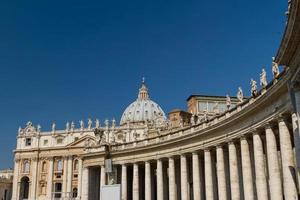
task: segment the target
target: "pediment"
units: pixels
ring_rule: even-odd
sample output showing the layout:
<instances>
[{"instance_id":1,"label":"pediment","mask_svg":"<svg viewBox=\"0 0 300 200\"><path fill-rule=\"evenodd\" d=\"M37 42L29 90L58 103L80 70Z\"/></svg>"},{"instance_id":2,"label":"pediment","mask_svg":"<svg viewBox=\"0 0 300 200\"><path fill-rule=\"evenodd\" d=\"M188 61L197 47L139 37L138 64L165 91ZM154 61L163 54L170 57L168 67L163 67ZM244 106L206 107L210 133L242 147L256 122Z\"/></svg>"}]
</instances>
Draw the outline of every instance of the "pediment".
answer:
<instances>
[{"instance_id":1,"label":"pediment","mask_svg":"<svg viewBox=\"0 0 300 200\"><path fill-rule=\"evenodd\" d=\"M95 146L97 143L96 138L92 136L86 135L88 136L85 136L73 142L66 146L69 147L86 147Z\"/></svg>"}]
</instances>

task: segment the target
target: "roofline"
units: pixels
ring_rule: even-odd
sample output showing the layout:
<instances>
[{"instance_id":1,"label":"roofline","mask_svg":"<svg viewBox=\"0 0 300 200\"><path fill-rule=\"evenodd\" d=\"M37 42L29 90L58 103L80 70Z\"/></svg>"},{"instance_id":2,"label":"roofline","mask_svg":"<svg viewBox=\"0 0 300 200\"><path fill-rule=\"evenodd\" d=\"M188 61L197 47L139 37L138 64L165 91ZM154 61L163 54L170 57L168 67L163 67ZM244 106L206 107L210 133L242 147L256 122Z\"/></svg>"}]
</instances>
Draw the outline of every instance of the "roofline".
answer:
<instances>
[{"instance_id":1,"label":"roofline","mask_svg":"<svg viewBox=\"0 0 300 200\"><path fill-rule=\"evenodd\" d=\"M221 96L217 95L213 96L215 95L205 95L193 94L191 95L185 100L188 101L192 98L195 97L199 97L214 98L224 98L225 100L226 96ZM232 99L236 99L236 100L239 98L232 96L229 97ZM244 97L244 99L248 99L248 97Z\"/></svg>"}]
</instances>

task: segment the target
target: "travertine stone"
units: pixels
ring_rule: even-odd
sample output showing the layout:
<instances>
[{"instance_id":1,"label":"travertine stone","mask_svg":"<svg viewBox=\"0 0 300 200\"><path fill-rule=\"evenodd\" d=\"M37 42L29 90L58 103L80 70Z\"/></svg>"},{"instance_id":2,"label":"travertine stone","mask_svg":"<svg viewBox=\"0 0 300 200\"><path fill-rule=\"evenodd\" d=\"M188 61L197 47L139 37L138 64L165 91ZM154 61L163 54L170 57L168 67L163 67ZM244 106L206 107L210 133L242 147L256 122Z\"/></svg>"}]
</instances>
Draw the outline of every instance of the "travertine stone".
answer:
<instances>
[{"instance_id":1,"label":"travertine stone","mask_svg":"<svg viewBox=\"0 0 300 200\"><path fill-rule=\"evenodd\" d=\"M187 166L186 155L182 155L180 156L181 168L181 200L188 200L188 183L187 170Z\"/></svg>"},{"instance_id":2,"label":"travertine stone","mask_svg":"<svg viewBox=\"0 0 300 200\"><path fill-rule=\"evenodd\" d=\"M194 200L201 200L200 187L200 175L199 160L199 156L197 152L195 152L192 154L193 172L193 188Z\"/></svg>"},{"instance_id":3,"label":"travertine stone","mask_svg":"<svg viewBox=\"0 0 300 200\"><path fill-rule=\"evenodd\" d=\"M136 162L133 166L133 187L132 185L133 191L133 200L139 200L139 168L137 163Z\"/></svg>"},{"instance_id":4,"label":"travertine stone","mask_svg":"<svg viewBox=\"0 0 300 200\"><path fill-rule=\"evenodd\" d=\"M151 200L152 195L151 192L151 166L149 161L146 161L145 164L145 200Z\"/></svg>"},{"instance_id":5,"label":"travertine stone","mask_svg":"<svg viewBox=\"0 0 300 200\"><path fill-rule=\"evenodd\" d=\"M162 161L163 160L159 159L157 161L157 200L163 200L164 195L163 192L164 188L163 187L163 166Z\"/></svg>"},{"instance_id":6,"label":"travertine stone","mask_svg":"<svg viewBox=\"0 0 300 200\"><path fill-rule=\"evenodd\" d=\"M32 178L31 182L30 199L34 200L36 199L37 189L36 190L37 184L37 177L38 177L37 173L38 167L38 163L37 159L33 159L31 162L31 170Z\"/></svg>"},{"instance_id":7,"label":"travertine stone","mask_svg":"<svg viewBox=\"0 0 300 200\"><path fill-rule=\"evenodd\" d=\"M83 170L82 165L83 162L81 158L79 159L78 160L78 197L80 198L82 194L82 174Z\"/></svg>"},{"instance_id":8,"label":"travertine stone","mask_svg":"<svg viewBox=\"0 0 300 200\"><path fill-rule=\"evenodd\" d=\"M223 147L221 146L217 146L216 150L217 160L217 171L218 189L218 194L219 200L227 200L227 191L226 180L225 167L224 156Z\"/></svg>"},{"instance_id":9,"label":"travertine stone","mask_svg":"<svg viewBox=\"0 0 300 200\"><path fill-rule=\"evenodd\" d=\"M100 185L101 187L105 185L106 185L106 177L105 166L103 165L101 166L100 177Z\"/></svg>"},{"instance_id":10,"label":"travertine stone","mask_svg":"<svg viewBox=\"0 0 300 200\"><path fill-rule=\"evenodd\" d=\"M267 125L265 129L266 133L266 137L267 155L268 163L269 181L270 199L275 200L282 200L283 192L282 194L282 189L280 173L278 156L277 149L276 138L273 131L270 126L271 125Z\"/></svg>"},{"instance_id":11,"label":"travertine stone","mask_svg":"<svg viewBox=\"0 0 300 200\"><path fill-rule=\"evenodd\" d=\"M205 170L205 188L206 200L214 200L213 176L212 170L212 166L211 151L209 150L205 150L204 152Z\"/></svg>"},{"instance_id":12,"label":"travertine stone","mask_svg":"<svg viewBox=\"0 0 300 200\"><path fill-rule=\"evenodd\" d=\"M20 161L16 159L15 158L14 168L13 183L12 199L13 200L17 200L17 194L18 196L17 191L18 181L19 169Z\"/></svg>"},{"instance_id":13,"label":"travertine stone","mask_svg":"<svg viewBox=\"0 0 300 200\"><path fill-rule=\"evenodd\" d=\"M69 156L68 160L68 164L67 177L67 192L70 194L72 190L72 180L73 164L73 160L72 156Z\"/></svg>"},{"instance_id":14,"label":"travertine stone","mask_svg":"<svg viewBox=\"0 0 300 200\"><path fill-rule=\"evenodd\" d=\"M243 179L244 197L245 200L254 200L255 197L254 196L253 181L252 176L251 161L250 156L249 145L247 139L244 137L242 137L240 141L241 149L242 168Z\"/></svg>"},{"instance_id":15,"label":"travertine stone","mask_svg":"<svg viewBox=\"0 0 300 200\"><path fill-rule=\"evenodd\" d=\"M295 169L295 165L293 156L293 152L291 138L288 128L285 121L282 119L280 119L278 124L279 128L280 143L281 155L282 165L283 179L283 183L284 195L286 200L293 200L297 199L297 189L296 184Z\"/></svg>"},{"instance_id":16,"label":"travertine stone","mask_svg":"<svg viewBox=\"0 0 300 200\"><path fill-rule=\"evenodd\" d=\"M62 196L64 197L68 197L66 196L67 194L67 189L68 173L68 161L67 157L64 157L63 160L63 175L62 194L63 192Z\"/></svg>"},{"instance_id":17,"label":"travertine stone","mask_svg":"<svg viewBox=\"0 0 300 200\"><path fill-rule=\"evenodd\" d=\"M122 200L127 200L127 167L124 163L122 166L122 178L121 182L122 192Z\"/></svg>"},{"instance_id":18,"label":"travertine stone","mask_svg":"<svg viewBox=\"0 0 300 200\"><path fill-rule=\"evenodd\" d=\"M175 173L175 166L174 159L175 158L171 157L169 159L169 200L177 200L176 197L176 190Z\"/></svg>"},{"instance_id":19,"label":"travertine stone","mask_svg":"<svg viewBox=\"0 0 300 200\"><path fill-rule=\"evenodd\" d=\"M230 179L231 195L231 199L234 200L240 200L240 193L241 195L240 186L239 177L238 166L237 153L235 144L233 142L229 142L229 161Z\"/></svg>"},{"instance_id":20,"label":"travertine stone","mask_svg":"<svg viewBox=\"0 0 300 200\"><path fill-rule=\"evenodd\" d=\"M52 189L53 181L52 183L53 179L53 171L54 167L53 158L50 158L49 163L49 168L47 182L47 198L50 199L52 198Z\"/></svg>"},{"instance_id":21,"label":"travertine stone","mask_svg":"<svg viewBox=\"0 0 300 200\"><path fill-rule=\"evenodd\" d=\"M82 174L82 191L81 200L88 200L89 188L89 169L85 167L84 169L83 167Z\"/></svg>"},{"instance_id":22,"label":"travertine stone","mask_svg":"<svg viewBox=\"0 0 300 200\"><path fill-rule=\"evenodd\" d=\"M264 159L263 144L260 136L256 131L253 135L253 143L254 155L255 175L256 183L257 199L259 200L263 200L268 199L268 193L266 176L265 172L266 168Z\"/></svg>"}]
</instances>

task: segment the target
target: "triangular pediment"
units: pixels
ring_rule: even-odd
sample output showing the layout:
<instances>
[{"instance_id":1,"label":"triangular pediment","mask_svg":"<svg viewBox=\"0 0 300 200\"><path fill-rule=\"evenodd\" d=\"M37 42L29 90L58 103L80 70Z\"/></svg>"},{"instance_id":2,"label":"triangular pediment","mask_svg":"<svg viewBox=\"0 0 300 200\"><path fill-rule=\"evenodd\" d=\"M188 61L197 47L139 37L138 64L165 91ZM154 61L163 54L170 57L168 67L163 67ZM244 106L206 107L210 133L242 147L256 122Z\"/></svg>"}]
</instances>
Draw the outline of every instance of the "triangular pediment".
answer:
<instances>
[{"instance_id":1,"label":"triangular pediment","mask_svg":"<svg viewBox=\"0 0 300 200\"><path fill-rule=\"evenodd\" d=\"M92 136L88 135L84 136L66 146L71 147L84 147L88 146L92 144L96 144L97 142L96 143L96 138Z\"/></svg>"}]
</instances>

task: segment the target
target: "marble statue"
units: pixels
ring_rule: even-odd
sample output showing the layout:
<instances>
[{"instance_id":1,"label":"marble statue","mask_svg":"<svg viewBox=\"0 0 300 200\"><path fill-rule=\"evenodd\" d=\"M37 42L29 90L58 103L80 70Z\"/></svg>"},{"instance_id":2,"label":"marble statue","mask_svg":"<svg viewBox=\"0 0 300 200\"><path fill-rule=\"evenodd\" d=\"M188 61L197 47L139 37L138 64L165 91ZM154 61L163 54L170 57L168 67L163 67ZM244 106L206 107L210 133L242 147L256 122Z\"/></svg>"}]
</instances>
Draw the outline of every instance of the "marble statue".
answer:
<instances>
[{"instance_id":1,"label":"marble statue","mask_svg":"<svg viewBox=\"0 0 300 200\"><path fill-rule=\"evenodd\" d=\"M95 123L95 127L98 128L100 128L100 123L99 119L96 119Z\"/></svg>"},{"instance_id":2,"label":"marble statue","mask_svg":"<svg viewBox=\"0 0 300 200\"><path fill-rule=\"evenodd\" d=\"M20 126L18 129L18 133L20 134L22 130L22 128Z\"/></svg>"},{"instance_id":3,"label":"marble statue","mask_svg":"<svg viewBox=\"0 0 300 200\"><path fill-rule=\"evenodd\" d=\"M55 132L56 128L56 124L54 122L52 125L52 132Z\"/></svg>"},{"instance_id":4,"label":"marble statue","mask_svg":"<svg viewBox=\"0 0 300 200\"><path fill-rule=\"evenodd\" d=\"M256 96L257 94L257 82L255 80L251 79L250 84L251 88L251 92L252 96Z\"/></svg>"},{"instance_id":5,"label":"marble statue","mask_svg":"<svg viewBox=\"0 0 300 200\"><path fill-rule=\"evenodd\" d=\"M109 120L107 118L104 122L106 128L110 127L109 126Z\"/></svg>"},{"instance_id":6,"label":"marble statue","mask_svg":"<svg viewBox=\"0 0 300 200\"><path fill-rule=\"evenodd\" d=\"M229 95L227 93L226 98L226 103L227 109L230 109L231 105L231 99Z\"/></svg>"},{"instance_id":7,"label":"marble statue","mask_svg":"<svg viewBox=\"0 0 300 200\"><path fill-rule=\"evenodd\" d=\"M244 98L243 96L243 92L241 87L238 88L237 99L238 99L240 103L242 103Z\"/></svg>"},{"instance_id":8,"label":"marble statue","mask_svg":"<svg viewBox=\"0 0 300 200\"><path fill-rule=\"evenodd\" d=\"M41 132L41 125L37 125L37 132Z\"/></svg>"},{"instance_id":9,"label":"marble statue","mask_svg":"<svg viewBox=\"0 0 300 200\"><path fill-rule=\"evenodd\" d=\"M75 124L73 120L71 123L71 129L73 132L75 128Z\"/></svg>"},{"instance_id":10,"label":"marble statue","mask_svg":"<svg viewBox=\"0 0 300 200\"><path fill-rule=\"evenodd\" d=\"M278 65L275 61L275 57L272 57L272 61L273 59L272 64L272 68L273 78L276 78L274 79L278 78L279 74L280 74L279 70L279 66Z\"/></svg>"},{"instance_id":11,"label":"marble statue","mask_svg":"<svg viewBox=\"0 0 300 200\"><path fill-rule=\"evenodd\" d=\"M116 126L116 121L113 117L112 122L112 128L115 128Z\"/></svg>"},{"instance_id":12,"label":"marble statue","mask_svg":"<svg viewBox=\"0 0 300 200\"><path fill-rule=\"evenodd\" d=\"M181 117L180 122L180 124L179 124L182 129L184 125L183 123L183 119Z\"/></svg>"},{"instance_id":13,"label":"marble statue","mask_svg":"<svg viewBox=\"0 0 300 200\"><path fill-rule=\"evenodd\" d=\"M88 122L88 129L91 130L92 128L92 121L89 117Z\"/></svg>"},{"instance_id":14,"label":"marble statue","mask_svg":"<svg viewBox=\"0 0 300 200\"><path fill-rule=\"evenodd\" d=\"M260 84L264 89L266 87L268 83L267 82L267 75L265 69L262 69L262 73L260 75Z\"/></svg>"},{"instance_id":15,"label":"marble statue","mask_svg":"<svg viewBox=\"0 0 300 200\"><path fill-rule=\"evenodd\" d=\"M195 125L195 115L193 113L190 119L190 122L192 126Z\"/></svg>"},{"instance_id":16,"label":"marble statue","mask_svg":"<svg viewBox=\"0 0 300 200\"><path fill-rule=\"evenodd\" d=\"M84 124L83 120L81 120L79 121L81 130L85 129L84 128Z\"/></svg>"},{"instance_id":17,"label":"marble statue","mask_svg":"<svg viewBox=\"0 0 300 200\"><path fill-rule=\"evenodd\" d=\"M66 131L69 131L70 129L70 123L68 121L66 124Z\"/></svg>"}]
</instances>

